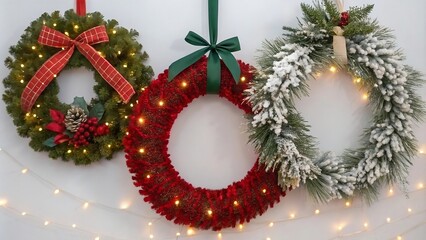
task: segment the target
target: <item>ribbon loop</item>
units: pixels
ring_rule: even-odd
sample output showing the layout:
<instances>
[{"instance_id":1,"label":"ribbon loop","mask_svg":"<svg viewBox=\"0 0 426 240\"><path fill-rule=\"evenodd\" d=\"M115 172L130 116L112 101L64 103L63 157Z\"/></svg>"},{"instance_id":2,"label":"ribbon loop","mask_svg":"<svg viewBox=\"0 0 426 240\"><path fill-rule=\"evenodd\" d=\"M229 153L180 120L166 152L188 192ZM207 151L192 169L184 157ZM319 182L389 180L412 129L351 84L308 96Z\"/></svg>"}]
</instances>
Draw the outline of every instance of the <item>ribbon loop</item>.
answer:
<instances>
[{"instance_id":1,"label":"ribbon loop","mask_svg":"<svg viewBox=\"0 0 426 240\"><path fill-rule=\"evenodd\" d=\"M220 60L222 59L226 66L230 71L235 81L238 83L240 75L240 70L239 65L235 58L231 52L238 51L240 50L240 46L238 37L229 38L217 44L218 20L218 0L209 0L208 4L209 20L209 31L210 43L206 41L203 37L192 31L187 34L185 41L196 46L205 46L205 47L176 61L169 66L169 71L168 80L171 81L180 73L200 59L205 54L210 51L208 58L207 71L207 93L218 93L220 88L221 69Z\"/></svg>"},{"instance_id":2,"label":"ribbon loop","mask_svg":"<svg viewBox=\"0 0 426 240\"><path fill-rule=\"evenodd\" d=\"M52 47L64 49L55 54L42 65L28 83L24 89L21 96L21 107L24 112L29 112L37 99L49 84L66 65L74 52L75 46L88 60L107 83L116 90L124 102L127 103L135 92L132 86L107 60L100 56L97 52L91 45L109 41L105 26L98 26L90 29L82 33L73 40L64 34L46 26L43 26L38 40L40 44Z\"/></svg>"}]
</instances>

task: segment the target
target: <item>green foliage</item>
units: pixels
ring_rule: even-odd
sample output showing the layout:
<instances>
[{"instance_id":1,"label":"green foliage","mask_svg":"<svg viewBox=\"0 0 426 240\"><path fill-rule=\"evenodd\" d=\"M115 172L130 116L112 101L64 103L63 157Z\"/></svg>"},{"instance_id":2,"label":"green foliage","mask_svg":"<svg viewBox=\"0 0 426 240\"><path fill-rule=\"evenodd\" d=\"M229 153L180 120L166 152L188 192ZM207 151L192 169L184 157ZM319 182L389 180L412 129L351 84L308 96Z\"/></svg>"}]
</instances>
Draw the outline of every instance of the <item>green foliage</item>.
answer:
<instances>
[{"instance_id":1,"label":"green foliage","mask_svg":"<svg viewBox=\"0 0 426 240\"><path fill-rule=\"evenodd\" d=\"M96 137L90 145L76 149L66 143L60 144L52 148L43 145L44 142L55 134L43 128L50 121L49 109L56 109L64 113L70 108L69 104L60 102L57 96L59 89L57 82L53 80L37 100L33 109L27 114L21 110L20 97L25 86L42 64L60 49L44 46L38 43L38 36L43 25L53 28L63 33L67 32L72 40L82 32L99 25L105 25L110 41L92 46L100 53L124 76L137 92L142 88L147 86L153 75L152 67L144 65L148 57L147 53L142 51L142 45L136 41L138 34L135 30L128 30L119 26L116 20L105 20L99 12L89 13L84 17L79 16L71 10L65 12L63 17L57 10L51 14L45 13L26 28L24 33L16 45L10 47L10 55L5 61L5 65L10 69L10 73L3 81L5 88L3 96L7 110L17 128L18 135L31 138L29 145L36 151L47 151L52 159L60 158L66 161L72 160L77 164L87 164L98 161L102 158L111 159L114 152L122 150L121 138L126 132L127 121L126 116L130 114L132 110L129 104L136 102L138 96L134 95L128 104L124 104L116 92L96 71L86 58L76 50L64 70L83 67L94 72L96 98L90 101L91 106L102 105L105 110L101 123L109 122L110 132L107 136ZM101 111L97 111L98 116Z\"/></svg>"},{"instance_id":2,"label":"green foliage","mask_svg":"<svg viewBox=\"0 0 426 240\"><path fill-rule=\"evenodd\" d=\"M334 35L333 30L334 27L339 25L340 19L340 14L336 6L333 1L329 0L323 0L321 1L316 1L311 5L304 3L301 4L301 8L303 12L303 18L304 23L308 23L313 24L318 28L326 30L330 35ZM349 24L344 27L344 36L349 37L357 35L364 35L372 32L377 29L377 22L369 19L369 15L373 9L374 5L367 5L362 7L350 7L348 11L350 17Z\"/></svg>"}]
</instances>

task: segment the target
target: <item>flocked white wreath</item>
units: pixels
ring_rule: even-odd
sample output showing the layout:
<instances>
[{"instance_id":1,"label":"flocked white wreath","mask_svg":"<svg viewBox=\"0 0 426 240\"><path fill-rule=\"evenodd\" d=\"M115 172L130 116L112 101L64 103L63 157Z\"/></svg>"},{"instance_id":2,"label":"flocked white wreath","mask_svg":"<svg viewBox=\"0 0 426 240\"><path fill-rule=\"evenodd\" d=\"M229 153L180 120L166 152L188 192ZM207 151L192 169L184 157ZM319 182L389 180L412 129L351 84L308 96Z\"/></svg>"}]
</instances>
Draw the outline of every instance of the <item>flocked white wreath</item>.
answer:
<instances>
[{"instance_id":1,"label":"flocked white wreath","mask_svg":"<svg viewBox=\"0 0 426 240\"><path fill-rule=\"evenodd\" d=\"M283 189L299 187L300 182L305 184L309 193L318 202L326 202L336 198L349 197L357 192L368 200L374 200L382 184L398 184L403 187L407 184L408 168L412 165L411 160L416 154L416 141L412 128L413 121L420 121L425 112L424 104L414 90L423 82L421 74L410 67L403 65L403 54L396 48L389 30L378 25L377 21L367 18L374 6L352 7L346 12L329 0L323 0L312 5L302 4L303 17L298 28L283 27L286 32L282 38L266 42L262 54L259 58L260 71L248 92L248 101L252 104L254 114L249 116L251 123L250 133L251 139L259 153L261 162L269 169L277 170L279 184ZM345 71L354 77L363 91L368 93L370 106L373 114L371 126L365 130L358 149L347 149L342 156L337 156L331 152L322 153L316 149L313 137L309 135L309 127L295 107L294 99L308 94L307 80L316 73L327 70L334 65L338 70ZM344 56L334 54L333 47L340 36L347 49L342 55L347 55L347 63Z\"/></svg>"}]
</instances>

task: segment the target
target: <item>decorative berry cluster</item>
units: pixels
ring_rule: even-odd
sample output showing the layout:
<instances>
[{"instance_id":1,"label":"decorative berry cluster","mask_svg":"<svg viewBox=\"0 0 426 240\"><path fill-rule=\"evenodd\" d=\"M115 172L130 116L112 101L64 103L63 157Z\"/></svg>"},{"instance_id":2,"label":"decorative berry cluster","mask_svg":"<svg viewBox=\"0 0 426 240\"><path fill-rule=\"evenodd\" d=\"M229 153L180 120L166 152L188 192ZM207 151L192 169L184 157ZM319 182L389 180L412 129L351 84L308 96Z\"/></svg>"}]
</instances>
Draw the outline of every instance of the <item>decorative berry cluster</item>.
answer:
<instances>
[{"instance_id":1,"label":"decorative berry cluster","mask_svg":"<svg viewBox=\"0 0 426 240\"><path fill-rule=\"evenodd\" d=\"M70 144L77 148L81 146L85 146L89 145L92 141L94 136L95 137L105 135L109 133L109 128L108 126L104 124L98 125L98 119L94 117L90 117L92 118L88 118L86 122L80 124L77 130L70 142Z\"/></svg>"}]
</instances>

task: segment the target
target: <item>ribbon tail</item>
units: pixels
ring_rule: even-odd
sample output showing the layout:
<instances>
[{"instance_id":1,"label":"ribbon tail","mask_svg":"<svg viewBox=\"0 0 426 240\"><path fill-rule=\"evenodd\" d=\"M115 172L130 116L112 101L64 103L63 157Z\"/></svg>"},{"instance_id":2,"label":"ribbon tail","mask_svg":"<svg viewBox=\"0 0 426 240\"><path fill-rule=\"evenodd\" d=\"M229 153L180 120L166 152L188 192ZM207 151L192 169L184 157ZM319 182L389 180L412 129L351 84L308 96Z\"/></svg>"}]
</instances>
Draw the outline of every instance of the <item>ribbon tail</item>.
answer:
<instances>
[{"instance_id":1,"label":"ribbon tail","mask_svg":"<svg viewBox=\"0 0 426 240\"><path fill-rule=\"evenodd\" d=\"M221 71L220 59L218 54L216 51L212 50L209 55L208 59L207 70L207 86L206 91L211 94L215 94L219 93L220 89Z\"/></svg>"},{"instance_id":2,"label":"ribbon tail","mask_svg":"<svg viewBox=\"0 0 426 240\"><path fill-rule=\"evenodd\" d=\"M31 79L26 86L23 91L21 95L21 107L24 112L29 112L37 99L49 84L55 77L65 66L68 62L72 55L74 51L74 45L68 49L60 51L47 60L40 68Z\"/></svg>"},{"instance_id":3,"label":"ribbon tail","mask_svg":"<svg viewBox=\"0 0 426 240\"><path fill-rule=\"evenodd\" d=\"M85 56L94 67L97 71L108 84L115 89L120 96L124 103L127 103L135 93L132 85L119 73L107 60L100 56L94 48L88 44L85 43L77 45L78 50Z\"/></svg>"},{"instance_id":4,"label":"ribbon tail","mask_svg":"<svg viewBox=\"0 0 426 240\"><path fill-rule=\"evenodd\" d=\"M170 81L172 81L177 75L196 62L207 52L209 51L209 47L205 47L194 52L174 62L169 66L168 79Z\"/></svg>"},{"instance_id":5,"label":"ribbon tail","mask_svg":"<svg viewBox=\"0 0 426 240\"><path fill-rule=\"evenodd\" d=\"M240 79L241 73L240 67L235 57L229 51L221 50L223 49L218 49L218 52L224 63L228 69L231 73L236 83L238 83Z\"/></svg>"}]
</instances>

